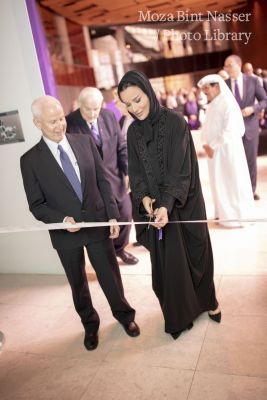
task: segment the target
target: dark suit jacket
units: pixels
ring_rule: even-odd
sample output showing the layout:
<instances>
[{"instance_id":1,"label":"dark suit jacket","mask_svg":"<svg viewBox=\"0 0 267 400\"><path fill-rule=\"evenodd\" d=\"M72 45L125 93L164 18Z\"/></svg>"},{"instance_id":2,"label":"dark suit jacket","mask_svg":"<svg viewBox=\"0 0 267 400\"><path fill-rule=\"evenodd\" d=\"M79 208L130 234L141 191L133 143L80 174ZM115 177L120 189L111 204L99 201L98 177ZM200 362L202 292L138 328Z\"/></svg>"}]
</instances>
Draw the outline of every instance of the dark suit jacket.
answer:
<instances>
[{"instance_id":1,"label":"dark suit jacket","mask_svg":"<svg viewBox=\"0 0 267 400\"><path fill-rule=\"evenodd\" d=\"M240 106L241 109L244 109L245 107L252 106L254 109L254 113L248 117L244 117L245 129L245 135L247 139L251 139L259 135L259 125L258 112L263 109L267 107L267 96L257 77L252 76L248 76L243 73L243 97ZM226 82L231 91L231 79L227 79ZM255 103L256 98L258 101L258 103Z\"/></svg>"},{"instance_id":2,"label":"dark suit jacket","mask_svg":"<svg viewBox=\"0 0 267 400\"><path fill-rule=\"evenodd\" d=\"M76 157L80 171L83 196L83 202L81 203L70 183L48 147L43 139L21 157L21 169L24 186L28 201L30 210L37 219L46 223L61 223L66 216L70 216L74 218L76 222L89 222L106 221L113 218L118 218L119 214L115 200L112 194L111 188L104 171L103 164L96 147L90 136L78 135L75 137L71 135L66 135ZM109 228L104 228L85 228L75 233L71 233L65 230L53 230L49 231L54 248L74 248L84 245L90 241L99 241L109 236Z\"/></svg>"},{"instance_id":3,"label":"dark suit jacket","mask_svg":"<svg viewBox=\"0 0 267 400\"><path fill-rule=\"evenodd\" d=\"M128 166L127 147L126 140L121 132L120 127L115 117L114 113L108 110L102 109L97 120L99 132L102 140L102 147L100 151L104 164L106 174L111 185L114 196L119 201L124 197L127 192L124 182L124 175L128 175ZM79 109L66 116L67 126L67 132L73 134L81 133L87 135L91 134L90 129L86 121L83 119Z\"/></svg>"}]
</instances>

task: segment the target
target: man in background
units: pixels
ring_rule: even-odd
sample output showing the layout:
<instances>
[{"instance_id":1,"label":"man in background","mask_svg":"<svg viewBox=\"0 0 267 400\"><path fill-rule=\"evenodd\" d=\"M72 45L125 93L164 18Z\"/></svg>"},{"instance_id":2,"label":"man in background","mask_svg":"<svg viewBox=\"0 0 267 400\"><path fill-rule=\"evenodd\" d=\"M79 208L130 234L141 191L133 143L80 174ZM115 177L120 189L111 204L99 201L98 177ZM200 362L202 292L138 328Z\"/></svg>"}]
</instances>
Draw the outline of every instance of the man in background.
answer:
<instances>
[{"instance_id":1,"label":"man in background","mask_svg":"<svg viewBox=\"0 0 267 400\"><path fill-rule=\"evenodd\" d=\"M114 115L111 111L102 108L103 98L102 94L96 87L86 87L80 93L78 98L79 108L66 116L67 126L67 132L75 135L80 133L92 137L102 158L106 174L111 185L112 191L117 203L120 215L119 221L128 222L132 221L132 206L128 190L128 166L127 147L126 140ZM116 254L124 263L133 265L137 263L138 259L124 249L129 242L130 229L130 225L125 225L121 227L119 237L114 241L114 245Z\"/></svg>"},{"instance_id":2,"label":"man in background","mask_svg":"<svg viewBox=\"0 0 267 400\"><path fill-rule=\"evenodd\" d=\"M243 143L247 160L250 176L252 188L255 200L259 200L260 198L256 192L257 170L257 156L259 140L259 126L258 113L263 109L267 107L267 96L257 77L245 75L241 73L242 61L240 57L236 55L232 55L226 58L224 65L225 70L228 72L230 78L225 81L233 93L241 109L245 125L245 133L243 137Z\"/></svg>"}]
</instances>

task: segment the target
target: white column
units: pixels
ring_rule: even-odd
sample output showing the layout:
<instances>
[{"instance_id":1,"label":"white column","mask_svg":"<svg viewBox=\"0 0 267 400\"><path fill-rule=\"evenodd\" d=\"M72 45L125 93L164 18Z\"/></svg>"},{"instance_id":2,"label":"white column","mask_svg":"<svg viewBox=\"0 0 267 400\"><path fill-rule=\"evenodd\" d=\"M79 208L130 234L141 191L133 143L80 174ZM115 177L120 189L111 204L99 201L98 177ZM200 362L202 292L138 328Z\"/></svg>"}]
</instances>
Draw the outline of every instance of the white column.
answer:
<instances>
[{"instance_id":1,"label":"white column","mask_svg":"<svg viewBox=\"0 0 267 400\"><path fill-rule=\"evenodd\" d=\"M86 51L88 60L88 64L92 69L93 65L92 50L92 46L91 39L89 34L89 30L87 26L83 26L83 35L85 43Z\"/></svg>"},{"instance_id":2,"label":"white column","mask_svg":"<svg viewBox=\"0 0 267 400\"><path fill-rule=\"evenodd\" d=\"M122 27L118 27L116 30L115 38L116 38L121 55L122 62L123 64L128 63L129 63L128 51L126 47L125 37L124 34L124 30Z\"/></svg>"},{"instance_id":3,"label":"white column","mask_svg":"<svg viewBox=\"0 0 267 400\"><path fill-rule=\"evenodd\" d=\"M69 39L67 27L65 18L61 16L57 15L54 16L54 17L58 33L58 35L61 41L61 45L62 53L64 60L67 64L67 69L69 73L73 72L73 59L71 45Z\"/></svg>"},{"instance_id":4,"label":"white column","mask_svg":"<svg viewBox=\"0 0 267 400\"><path fill-rule=\"evenodd\" d=\"M0 46L1 50L1 64L0 85L1 89L0 104L0 113L14 110L18 110L25 141L0 145L0 183L1 193L0 226L17 226L38 224L29 210L24 191L20 169L20 156L40 140L40 134L33 124L30 108L33 99L44 94L44 90L40 72L25 2L14 0L1 0ZM20 233L0 234L0 253L1 257L0 268L0 273L63 273L56 253L51 244L48 232L40 232L32 233Z\"/></svg>"}]
</instances>

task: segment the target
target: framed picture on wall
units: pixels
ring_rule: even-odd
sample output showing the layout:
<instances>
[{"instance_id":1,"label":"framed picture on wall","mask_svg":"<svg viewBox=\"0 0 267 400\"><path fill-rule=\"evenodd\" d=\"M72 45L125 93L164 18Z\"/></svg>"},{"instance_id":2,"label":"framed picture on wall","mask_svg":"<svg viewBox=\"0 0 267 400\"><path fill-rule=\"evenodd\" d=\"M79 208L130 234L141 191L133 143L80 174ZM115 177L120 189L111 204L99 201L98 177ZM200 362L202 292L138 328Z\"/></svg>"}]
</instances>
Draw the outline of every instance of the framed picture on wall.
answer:
<instances>
[{"instance_id":1,"label":"framed picture on wall","mask_svg":"<svg viewBox=\"0 0 267 400\"><path fill-rule=\"evenodd\" d=\"M21 142L25 140L23 134L22 128L19 115L18 110L11 110L13 111L9 111L0 113L0 145L13 143L17 142Z\"/></svg>"}]
</instances>

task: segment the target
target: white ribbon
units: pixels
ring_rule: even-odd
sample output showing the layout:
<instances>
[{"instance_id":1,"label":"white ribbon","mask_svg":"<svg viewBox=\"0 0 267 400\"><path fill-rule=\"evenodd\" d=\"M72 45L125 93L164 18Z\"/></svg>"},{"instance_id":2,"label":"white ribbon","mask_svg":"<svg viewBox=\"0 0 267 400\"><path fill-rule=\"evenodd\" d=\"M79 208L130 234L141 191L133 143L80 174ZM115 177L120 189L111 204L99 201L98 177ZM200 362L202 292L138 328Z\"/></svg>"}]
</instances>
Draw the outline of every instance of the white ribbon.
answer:
<instances>
[{"instance_id":1,"label":"white ribbon","mask_svg":"<svg viewBox=\"0 0 267 400\"><path fill-rule=\"evenodd\" d=\"M39 225L23 226L0 227L0 233L13 233L26 232L43 231L64 229L75 228L87 228L104 227L116 225L140 225L144 224L149 225L153 224L153 222L122 222L118 221L117 223L111 222L80 222L75 224L65 223L57 223L45 224L43 223ZM267 223L267 218L259 218L257 219L227 219L223 220L213 219L201 220L169 221L168 223L176 224L193 223L206 223L213 222L217 223L224 222L254 223Z\"/></svg>"}]
</instances>

